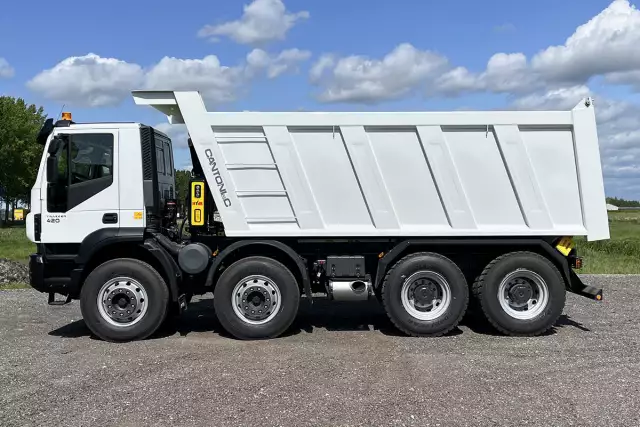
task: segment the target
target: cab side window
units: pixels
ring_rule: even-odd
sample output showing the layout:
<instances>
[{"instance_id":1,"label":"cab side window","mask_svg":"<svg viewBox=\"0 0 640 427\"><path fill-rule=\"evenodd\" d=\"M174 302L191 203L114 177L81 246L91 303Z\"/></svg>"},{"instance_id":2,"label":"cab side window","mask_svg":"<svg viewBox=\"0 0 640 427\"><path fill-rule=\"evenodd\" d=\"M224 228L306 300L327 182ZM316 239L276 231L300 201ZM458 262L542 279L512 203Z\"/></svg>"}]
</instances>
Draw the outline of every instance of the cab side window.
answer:
<instances>
[{"instance_id":1,"label":"cab side window","mask_svg":"<svg viewBox=\"0 0 640 427\"><path fill-rule=\"evenodd\" d=\"M157 170L158 174L164 174L166 173L165 168L165 154L164 150L161 145L157 145L156 148L156 152Z\"/></svg>"},{"instance_id":2,"label":"cab side window","mask_svg":"<svg viewBox=\"0 0 640 427\"><path fill-rule=\"evenodd\" d=\"M70 136L70 159L71 185L89 181L101 178L113 177L113 136L110 134L76 134Z\"/></svg>"},{"instance_id":3,"label":"cab side window","mask_svg":"<svg viewBox=\"0 0 640 427\"><path fill-rule=\"evenodd\" d=\"M173 176L173 171L172 156L171 149L168 143L166 142L165 141L164 146L165 162L166 170L166 174L169 176Z\"/></svg>"}]
</instances>

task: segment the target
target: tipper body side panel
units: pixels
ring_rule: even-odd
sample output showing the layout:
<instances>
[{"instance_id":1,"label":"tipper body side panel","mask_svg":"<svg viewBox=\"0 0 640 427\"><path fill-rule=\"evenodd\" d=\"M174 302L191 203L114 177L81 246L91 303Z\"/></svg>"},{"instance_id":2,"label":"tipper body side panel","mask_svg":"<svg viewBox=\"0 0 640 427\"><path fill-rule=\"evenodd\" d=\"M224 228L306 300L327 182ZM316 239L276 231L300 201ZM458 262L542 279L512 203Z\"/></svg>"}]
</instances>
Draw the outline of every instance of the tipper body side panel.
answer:
<instances>
[{"instance_id":1,"label":"tipper body side panel","mask_svg":"<svg viewBox=\"0 0 640 427\"><path fill-rule=\"evenodd\" d=\"M171 122L186 124L224 224L226 235L231 237L298 236L320 237L395 236L535 236L586 235L591 241L609 237L595 118L590 100L585 100L572 111L445 112L441 113L274 113L245 112L231 113L207 112L198 92L136 92L136 103L154 106L168 115Z\"/></svg>"}]
</instances>

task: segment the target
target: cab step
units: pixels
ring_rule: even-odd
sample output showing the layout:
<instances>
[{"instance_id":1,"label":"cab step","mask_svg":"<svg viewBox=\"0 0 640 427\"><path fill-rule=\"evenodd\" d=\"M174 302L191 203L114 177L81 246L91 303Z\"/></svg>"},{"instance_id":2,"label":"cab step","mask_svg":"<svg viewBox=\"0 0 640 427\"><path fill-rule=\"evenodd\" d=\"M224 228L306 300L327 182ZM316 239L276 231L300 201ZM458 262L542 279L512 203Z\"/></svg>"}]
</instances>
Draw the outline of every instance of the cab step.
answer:
<instances>
[{"instance_id":1,"label":"cab step","mask_svg":"<svg viewBox=\"0 0 640 427\"><path fill-rule=\"evenodd\" d=\"M67 295L65 300L55 300L55 292L50 292L48 295L48 304L51 305L65 305L71 302L72 300L71 295Z\"/></svg>"}]
</instances>

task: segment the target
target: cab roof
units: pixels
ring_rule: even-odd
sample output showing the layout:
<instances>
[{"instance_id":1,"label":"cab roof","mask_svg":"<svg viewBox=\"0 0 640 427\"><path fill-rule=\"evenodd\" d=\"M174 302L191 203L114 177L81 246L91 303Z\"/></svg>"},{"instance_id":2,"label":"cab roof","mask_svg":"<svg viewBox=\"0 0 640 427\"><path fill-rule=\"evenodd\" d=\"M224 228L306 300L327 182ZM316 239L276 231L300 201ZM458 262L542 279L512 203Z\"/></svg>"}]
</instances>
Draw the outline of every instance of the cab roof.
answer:
<instances>
[{"instance_id":1,"label":"cab roof","mask_svg":"<svg viewBox=\"0 0 640 427\"><path fill-rule=\"evenodd\" d=\"M134 128L139 128L144 125L140 123L132 122L95 122L91 123L73 123L67 126L56 126L57 129L66 129L64 128L73 129L104 129L123 128L127 129Z\"/></svg>"},{"instance_id":2,"label":"cab roof","mask_svg":"<svg viewBox=\"0 0 640 427\"><path fill-rule=\"evenodd\" d=\"M81 123L58 121L54 127L56 129L63 133L67 129L72 130L95 129L139 129L142 127L151 127L156 132L170 139L167 134L151 126L136 122L101 122Z\"/></svg>"}]
</instances>

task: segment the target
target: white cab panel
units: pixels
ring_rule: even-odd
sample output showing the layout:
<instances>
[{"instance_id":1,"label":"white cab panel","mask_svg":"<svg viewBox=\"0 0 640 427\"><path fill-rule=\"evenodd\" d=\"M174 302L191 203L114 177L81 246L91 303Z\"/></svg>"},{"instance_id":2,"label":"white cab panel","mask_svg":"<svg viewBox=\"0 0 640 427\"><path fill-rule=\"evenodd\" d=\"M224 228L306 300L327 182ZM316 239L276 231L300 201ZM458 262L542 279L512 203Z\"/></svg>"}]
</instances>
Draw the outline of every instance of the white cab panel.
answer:
<instances>
[{"instance_id":1,"label":"white cab panel","mask_svg":"<svg viewBox=\"0 0 640 427\"><path fill-rule=\"evenodd\" d=\"M140 166L142 163L142 156L140 138L140 129L129 127L128 128L120 129L119 133L121 141L118 158L120 163L119 172L119 184L120 192L119 196L120 210L120 217L119 219L120 227L127 227L144 228L146 221L144 202L143 183L143 171Z\"/></svg>"}]
</instances>

